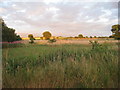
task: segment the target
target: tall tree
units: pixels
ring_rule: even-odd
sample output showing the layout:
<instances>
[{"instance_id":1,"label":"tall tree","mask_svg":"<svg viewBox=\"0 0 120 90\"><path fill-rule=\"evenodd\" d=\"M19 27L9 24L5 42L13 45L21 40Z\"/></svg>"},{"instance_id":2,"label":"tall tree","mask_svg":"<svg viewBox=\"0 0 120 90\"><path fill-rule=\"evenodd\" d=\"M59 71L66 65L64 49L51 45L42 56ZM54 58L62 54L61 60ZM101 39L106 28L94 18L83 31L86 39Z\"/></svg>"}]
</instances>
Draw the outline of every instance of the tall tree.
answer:
<instances>
[{"instance_id":1,"label":"tall tree","mask_svg":"<svg viewBox=\"0 0 120 90\"><path fill-rule=\"evenodd\" d=\"M33 34L30 34L29 33L28 38L33 39L33 37L34 39Z\"/></svg>"},{"instance_id":2,"label":"tall tree","mask_svg":"<svg viewBox=\"0 0 120 90\"><path fill-rule=\"evenodd\" d=\"M3 19L1 17L0 20L0 24L1 24L0 28L2 28L2 41L13 42L13 41L22 40L20 36L15 33L15 29L7 27L7 25L5 24Z\"/></svg>"},{"instance_id":3,"label":"tall tree","mask_svg":"<svg viewBox=\"0 0 120 90\"><path fill-rule=\"evenodd\" d=\"M49 38L53 35L48 31L45 31L43 34L43 38L44 36L46 40L51 39Z\"/></svg>"},{"instance_id":4,"label":"tall tree","mask_svg":"<svg viewBox=\"0 0 120 90\"><path fill-rule=\"evenodd\" d=\"M81 34L78 35L79 38L83 38L83 35Z\"/></svg>"},{"instance_id":5,"label":"tall tree","mask_svg":"<svg viewBox=\"0 0 120 90\"><path fill-rule=\"evenodd\" d=\"M29 34L28 37L31 41L30 42L30 43L34 43L35 37L34 39L33 34Z\"/></svg>"},{"instance_id":6,"label":"tall tree","mask_svg":"<svg viewBox=\"0 0 120 90\"><path fill-rule=\"evenodd\" d=\"M116 39L120 39L120 24L116 24L118 25L113 25L111 30L113 34L112 36Z\"/></svg>"}]
</instances>

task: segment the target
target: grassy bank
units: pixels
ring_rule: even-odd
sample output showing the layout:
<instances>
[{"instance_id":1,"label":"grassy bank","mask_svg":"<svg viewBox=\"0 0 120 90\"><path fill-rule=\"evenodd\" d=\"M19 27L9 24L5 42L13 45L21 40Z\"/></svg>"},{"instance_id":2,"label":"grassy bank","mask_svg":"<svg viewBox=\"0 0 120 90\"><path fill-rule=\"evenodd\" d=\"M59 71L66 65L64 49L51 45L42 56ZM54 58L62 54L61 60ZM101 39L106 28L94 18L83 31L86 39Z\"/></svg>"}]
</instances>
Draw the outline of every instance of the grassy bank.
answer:
<instances>
[{"instance_id":1,"label":"grassy bank","mask_svg":"<svg viewBox=\"0 0 120 90\"><path fill-rule=\"evenodd\" d=\"M104 44L100 47L94 48L93 50L91 45L72 45L67 44L69 45L29 45L22 47L11 48L7 48L3 49L3 87L14 88L19 88L17 87L26 88L93 88L105 88L110 87L108 88L113 88L118 86L118 54L117 45L115 44Z\"/></svg>"}]
</instances>

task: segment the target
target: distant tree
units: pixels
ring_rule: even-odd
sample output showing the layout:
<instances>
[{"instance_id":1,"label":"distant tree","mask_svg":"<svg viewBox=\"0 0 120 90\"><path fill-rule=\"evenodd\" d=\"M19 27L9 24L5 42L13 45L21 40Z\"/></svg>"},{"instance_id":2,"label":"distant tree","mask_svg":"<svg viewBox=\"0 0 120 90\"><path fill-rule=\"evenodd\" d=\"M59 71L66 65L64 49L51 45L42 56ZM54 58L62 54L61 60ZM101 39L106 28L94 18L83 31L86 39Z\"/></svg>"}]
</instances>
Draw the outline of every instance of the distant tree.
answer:
<instances>
[{"instance_id":1,"label":"distant tree","mask_svg":"<svg viewBox=\"0 0 120 90\"><path fill-rule=\"evenodd\" d=\"M49 39L48 42L51 43L56 42L56 39Z\"/></svg>"},{"instance_id":2,"label":"distant tree","mask_svg":"<svg viewBox=\"0 0 120 90\"><path fill-rule=\"evenodd\" d=\"M49 31L45 31L43 34L43 38L44 36L46 40L49 40L52 35Z\"/></svg>"},{"instance_id":3,"label":"distant tree","mask_svg":"<svg viewBox=\"0 0 120 90\"><path fill-rule=\"evenodd\" d=\"M113 25L111 30L113 34L112 36L116 39L120 39L120 24L116 24L118 25Z\"/></svg>"},{"instance_id":4,"label":"distant tree","mask_svg":"<svg viewBox=\"0 0 120 90\"><path fill-rule=\"evenodd\" d=\"M88 36L84 37L87 38L88 38Z\"/></svg>"},{"instance_id":5,"label":"distant tree","mask_svg":"<svg viewBox=\"0 0 120 90\"><path fill-rule=\"evenodd\" d=\"M71 36L69 37L67 38L74 38Z\"/></svg>"},{"instance_id":6,"label":"distant tree","mask_svg":"<svg viewBox=\"0 0 120 90\"><path fill-rule=\"evenodd\" d=\"M111 36L107 37L109 36L100 36L97 38L109 38Z\"/></svg>"},{"instance_id":7,"label":"distant tree","mask_svg":"<svg viewBox=\"0 0 120 90\"><path fill-rule=\"evenodd\" d=\"M5 24L3 19L1 17L0 19L0 29L2 29L2 41L12 42L15 41L22 40L20 36L15 33L15 29L13 29L6 26L8 25Z\"/></svg>"},{"instance_id":8,"label":"distant tree","mask_svg":"<svg viewBox=\"0 0 120 90\"><path fill-rule=\"evenodd\" d=\"M92 36L89 37L92 38Z\"/></svg>"},{"instance_id":9,"label":"distant tree","mask_svg":"<svg viewBox=\"0 0 120 90\"><path fill-rule=\"evenodd\" d=\"M18 36L17 34L16 39L19 40L17 41L22 40L22 39L19 34Z\"/></svg>"},{"instance_id":10,"label":"distant tree","mask_svg":"<svg viewBox=\"0 0 120 90\"><path fill-rule=\"evenodd\" d=\"M33 39L33 37L34 39L33 34L30 34L29 33L28 38Z\"/></svg>"},{"instance_id":11,"label":"distant tree","mask_svg":"<svg viewBox=\"0 0 120 90\"><path fill-rule=\"evenodd\" d=\"M112 35L110 35L109 38L114 38L114 36Z\"/></svg>"},{"instance_id":12,"label":"distant tree","mask_svg":"<svg viewBox=\"0 0 120 90\"><path fill-rule=\"evenodd\" d=\"M78 38L76 35L74 38Z\"/></svg>"},{"instance_id":13,"label":"distant tree","mask_svg":"<svg viewBox=\"0 0 120 90\"><path fill-rule=\"evenodd\" d=\"M83 38L83 35L81 34L78 35L79 38Z\"/></svg>"},{"instance_id":14,"label":"distant tree","mask_svg":"<svg viewBox=\"0 0 120 90\"><path fill-rule=\"evenodd\" d=\"M41 40L43 40L43 37L40 37Z\"/></svg>"},{"instance_id":15,"label":"distant tree","mask_svg":"<svg viewBox=\"0 0 120 90\"><path fill-rule=\"evenodd\" d=\"M97 38L95 35L94 38Z\"/></svg>"},{"instance_id":16,"label":"distant tree","mask_svg":"<svg viewBox=\"0 0 120 90\"><path fill-rule=\"evenodd\" d=\"M28 37L30 39L30 43L34 43L35 37L34 39L33 34L29 34Z\"/></svg>"}]
</instances>

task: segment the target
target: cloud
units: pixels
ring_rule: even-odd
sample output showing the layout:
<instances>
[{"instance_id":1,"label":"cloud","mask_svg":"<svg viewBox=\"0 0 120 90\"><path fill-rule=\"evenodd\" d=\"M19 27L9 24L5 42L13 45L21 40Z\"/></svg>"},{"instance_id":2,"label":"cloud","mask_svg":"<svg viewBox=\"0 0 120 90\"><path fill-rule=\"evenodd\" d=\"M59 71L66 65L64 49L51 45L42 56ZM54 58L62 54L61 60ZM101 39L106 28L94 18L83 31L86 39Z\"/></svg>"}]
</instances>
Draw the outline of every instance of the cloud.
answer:
<instances>
[{"instance_id":1,"label":"cloud","mask_svg":"<svg viewBox=\"0 0 120 90\"><path fill-rule=\"evenodd\" d=\"M118 3L114 2L70 2L62 1L64 2L57 1L52 2L48 2L50 3L42 2L1 2L0 7L0 17L1 15L9 27L15 28L17 33L18 32L21 35L25 36L25 32L27 37L27 32L35 34L37 36L39 35L47 29L51 31L55 36L75 36L79 34L79 33L83 33L85 35L90 35L88 36L97 35L110 35L111 33L110 29L112 24L117 24L118 12Z\"/></svg>"}]
</instances>

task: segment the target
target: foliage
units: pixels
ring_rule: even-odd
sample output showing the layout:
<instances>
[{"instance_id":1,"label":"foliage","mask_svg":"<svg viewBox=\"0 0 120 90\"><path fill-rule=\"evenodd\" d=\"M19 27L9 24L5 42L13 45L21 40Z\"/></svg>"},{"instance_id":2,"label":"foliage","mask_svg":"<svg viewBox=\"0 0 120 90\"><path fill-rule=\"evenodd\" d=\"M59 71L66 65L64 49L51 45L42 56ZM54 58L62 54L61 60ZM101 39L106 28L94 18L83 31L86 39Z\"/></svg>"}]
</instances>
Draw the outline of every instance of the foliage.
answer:
<instances>
[{"instance_id":1,"label":"foliage","mask_svg":"<svg viewBox=\"0 0 120 90\"><path fill-rule=\"evenodd\" d=\"M15 33L15 29L10 28L5 25L7 24L5 24L3 19L0 19L0 23L2 23L2 41L12 42L15 41L22 40L20 36Z\"/></svg>"},{"instance_id":2,"label":"foliage","mask_svg":"<svg viewBox=\"0 0 120 90\"><path fill-rule=\"evenodd\" d=\"M83 38L83 35L81 34L78 35L79 38Z\"/></svg>"},{"instance_id":3,"label":"foliage","mask_svg":"<svg viewBox=\"0 0 120 90\"><path fill-rule=\"evenodd\" d=\"M84 37L87 38L88 38L88 36Z\"/></svg>"},{"instance_id":4,"label":"foliage","mask_svg":"<svg viewBox=\"0 0 120 90\"><path fill-rule=\"evenodd\" d=\"M110 35L109 38L114 38L114 35Z\"/></svg>"},{"instance_id":5,"label":"foliage","mask_svg":"<svg viewBox=\"0 0 120 90\"><path fill-rule=\"evenodd\" d=\"M33 34L29 34L28 37L30 40L29 44L30 42L31 44L34 43L35 37L34 39Z\"/></svg>"},{"instance_id":6,"label":"foliage","mask_svg":"<svg viewBox=\"0 0 120 90\"><path fill-rule=\"evenodd\" d=\"M40 37L41 40L43 40L43 37Z\"/></svg>"},{"instance_id":7,"label":"foliage","mask_svg":"<svg viewBox=\"0 0 120 90\"><path fill-rule=\"evenodd\" d=\"M92 38L92 36L89 37Z\"/></svg>"},{"instance_id":8,"label":"foliage","mask_svg":"<svg viewBox=\"0 0 120 90\"><path fill-rule=\"evenodd\" d=\"M90 39L89 43L90 42L91 45L92 43L92 49L95 49L100 47L101 45L97 42L99 41L91 41Z\"/></svg>"},{"instance_id":9,"label":"foliage","mask_svg":"<svg viewBox=\"0 0 120 90\"><path fill-rule=\"evenodd\" d=\"M46 40L51 39L49 38L53 35L48 31L45 31L43 34L43 38L44 36Z\"/></svg>"},{"instance_id":10,"label":"foliage","mask_svg":"<svg viewBox=\"0 0 120 90\"><path fill-rule=\"evenodd\" d=\"M29 43L33 44L34 42L33 38L32 40L31 38Z\"/></svg>"},{"instance_id":11,"label":"foliage","mask_svg":"<svg viewBox=\"0 0 120 90\"><path fill-rule=\"evenodd\" d=\"M107 45L107 47L112 47L110 48L105 50L103 49L100 51L96 49L91 50L90 46L82 45L75 45L69 44L71 45L34 45L27 47L15 48L3 49L3 78L3 88L58 88L56 87L63 88L117 88L118 86L118 51L113 48L117 45Z\"/></svg>"},{"instance_id":12,"label":"foliage","mask_svg":"<svg viewBox=\"0 0 120 90\"><path fill-rule=\"evenodd\" d=\"M78 38L76 35L74 38Z\"/></svg>"},{"instance_id":13,"label":"foliage","mask_svg":"<svg viewBox=\"0 0 120 90\"><path fill-rule=\"evenodd\" d=\"M110 37L104 36L100 36L97 38L108 38Z\"/></svg>"},{"instance_id":14,"label":"foliage","mask_svg":"<svg viewBox=\"0 0 120 90\"><path fill-rule=\"evenodd\" d=\"M98 43L98 41L90 41L92 40L89 41L92 46L92 51L95 52L105 52L109 49L108 45L110 45L106 43L102 44Z\"/></svg>"},{"instance_id":15,"label":"foliage","mask_svg":"<svg viewBox=\"0 0 120 90\"><path fill-rule=\"evenodd\" d=\"M55 40L57 39L49 39L48 43L49 42L52 43L57 41Z\"/></svg>"},{"instance_id":16,"label":"foliage","mask_svg":"<svg viewBox=\"0 0 120 90\"><path fill-rule=\"evenodd\" d=\"M22 40L22 39L19 34L18 36L17 34L16 39L18 41Z\"/></svg>"},{"instance_id":17,"label":"foliage","mask_svg":"<svg viewBox=\"0 0 120 90\"><path fill-rule=\"evenodd\" d=\"M113 34L112 36L116 39L120 39L120 25L118 23L117 25L113 25L111 30Z\"/></svg>"}]
</instances>

